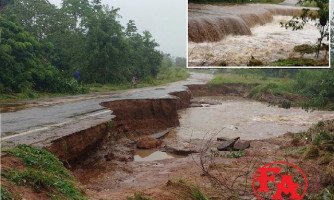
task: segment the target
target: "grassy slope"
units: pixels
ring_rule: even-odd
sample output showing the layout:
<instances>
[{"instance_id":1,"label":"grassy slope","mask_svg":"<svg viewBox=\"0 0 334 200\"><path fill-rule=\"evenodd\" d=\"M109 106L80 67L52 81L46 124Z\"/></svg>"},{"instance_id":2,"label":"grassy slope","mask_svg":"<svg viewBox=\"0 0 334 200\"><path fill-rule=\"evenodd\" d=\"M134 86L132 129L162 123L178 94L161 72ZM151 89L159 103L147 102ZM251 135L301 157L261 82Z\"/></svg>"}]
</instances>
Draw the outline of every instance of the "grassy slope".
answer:
<instances>
[{"instance_id":1,"label":"grassy slope","mask_svg":"<svg viewBox=\"0 0 334 200\"><path fill-rule=\"evenodd\" d=\"M319 71L312 72L312 77L303 77L308 81L309 85L304 86L299 82L295 79L289 78L278 78L266 77L255 74L245 74L241 75L237 74L219 74L214 77L209 83L209 85L214 86L218 86L225 83L234 83L255 84L259 84L250 91L250 97L257 100L261 100L261 97L271 95L274 99L276 97L285 99L289 102L284 103L290 103L294 106L301 107L307 109L334 110L334 102L330 99L321 103L319 100L319 96L313 96L308 93L312 90L314 90L314 86L313 82L322 81L316 76L316 72L320 75L322 74ZM276 102L276 103L268 101L270 103L279 104L284 102ZM321 89L316 87L315 87L317 89Z\"/></svg>"},{"instance_id":2,"label":"grassy slope","mask_svg":"<svg viewBox=\"0 0 334 200\"><path fill-rule=\"evenodd\" d=\"M272 88L274 92L293 92L293 87L292 89L293 81L294 80L287 78L275 78L265 77L257 75L248 75L228 74L219 74L214 77L209 83L209 85L218 85L226 83L234 83L255 84L259 84L258 88L264 87L268 85L270 86L271 84L271 90Z\"/></svg>"},{"instance_id":3,"label":"grassy slope","mask_svg":"<svg viewBox=\"0 0 334 200\"><path fill-rule=\"evenodd\" d=\"M17 194L17 190L23 187L31 188L38 193L45 193L52 199L64 199L83 200L87 199L77 186L76 182L70 171L67 170L59 159L49 152L43 149L34 148L26 145L20 145L16 147L5 151L7 153L11 156L17 158L22 161L24 167L18 167L19 165L3 168L1 174L1 178L14 186L6 188L1 184L1 196L10 199L16 199L22 194ZM2 160L2 165L6 165L6 158Z\"/></svg>"}]
</instances>

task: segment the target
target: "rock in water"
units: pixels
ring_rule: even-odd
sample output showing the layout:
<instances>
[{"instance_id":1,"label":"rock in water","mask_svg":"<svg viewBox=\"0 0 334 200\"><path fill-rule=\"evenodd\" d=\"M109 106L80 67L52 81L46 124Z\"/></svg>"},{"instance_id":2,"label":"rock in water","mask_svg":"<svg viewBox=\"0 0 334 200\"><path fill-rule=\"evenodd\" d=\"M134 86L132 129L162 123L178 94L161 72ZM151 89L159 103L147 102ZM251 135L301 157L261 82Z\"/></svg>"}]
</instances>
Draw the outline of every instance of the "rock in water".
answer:
<instances>
[{"instance_id":1,"label":"rock in water","mask_svg":"<svg viewBox=\"0 0 334 200\"><path fill-rule=\"evenodd\" d=\"M239 138L237 139L233 139L221 142L223 143L221 144L216 148L220 151L224 151L231 150L236 142Z\"/></svg>"},{"instance_id":2,"label":"rock in water","mask_svg":"<svg viewBox=\"0 0 334 200\"><path fill-rule=\"evenodd\" d=\"M240 139L240 137L236 137L231 139L224 137L219 137L218 136L217 141L225 141L232 140L236 140L236 141Z\"/></svg>"},{"instance_id":3,"label":"rock in water","mask_svg":"<svg viewBox=\"0 0 334 200\"><path fill-rule=\"evenodd\" d=\"M140 138L137 142L137 148L142 149L150 149L158 147L164 143L161 140L155 139L151 137L144 137Z\"/></svg>"},{"instance_id":4,"label":"rock in water","mask_svg":"<svg viewBox=\"0 0 334 200\"><path fill-rule=\"evenodd\" d=\"M233 146L233 149L236 150L244 150L250 147L250 141L239 141L241 140L237 141Z\"/></svg>"}]
</instances>

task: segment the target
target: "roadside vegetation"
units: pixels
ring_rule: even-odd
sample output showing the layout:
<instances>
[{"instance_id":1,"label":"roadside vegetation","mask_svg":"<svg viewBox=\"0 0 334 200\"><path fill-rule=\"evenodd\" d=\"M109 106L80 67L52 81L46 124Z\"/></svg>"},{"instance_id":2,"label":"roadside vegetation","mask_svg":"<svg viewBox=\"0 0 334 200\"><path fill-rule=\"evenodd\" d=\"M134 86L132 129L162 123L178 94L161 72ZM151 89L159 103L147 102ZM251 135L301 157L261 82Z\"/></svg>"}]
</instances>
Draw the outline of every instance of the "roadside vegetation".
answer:
<instances>
[{"instance_id":1,"label":"roadside vegetation","mask_svg":"<svg viewBox=\"0 0 334 200\"><path fill-rule=\"evenodd\" d=\"M296 157L301 157L305 160L311 161L319 165L326 166L323 174L319 177L320 183L325 188L316 194L308 195L305 199L315 200L330 199L334 199L334 134L334 123L333 119L328 121L321 121L309 129L308 131L295 134L293 139L290 143L293 145L292 149L298 149L292 153ZM289 149L290 153L293 150Z\"/></svg>"},{"instance_id":2,"label":"roadside vegetation","mask_svg":"<svg viewBox=\"0 0 334 200\"><path fill-rule=\"evenodd\" d=\"M83 193L79 188L77 183L71 174L72 173L65 168L60 160L52 154L46 150L24 145L20 145L14 148L2 151L10 156L2 156L2 169L1 176L2 180L1 187L1 195L2 199L21 199L20 195L22 195L21 191L22 187L30 188L32 191L43 194L51 199L60 199L83 200L87 199ZM20 162L13 161L13 157L20 160ZM14 166L11 162L15 162Z\"/></svg>"},{"instance_id":3,"label":"roadside vegetation","mask_svg":"<svg viewBox=\"0 0 334 200\"><path fill-rule=\"evenodd\" d=\"M205 195L199 188L192 183L186 180L180 179L178 179L174 180L169 180L166 185L175 191L175 195L179 198L177 199L182 199L201 200L210 200L210 198Z\"/></svg>"},{"instance_id":4,"label":"roadside vegetation","mask_svg":"<svg viewBox=\"0 0 334 200\"><path fill-rule=\"evenodd\" d=\"M131 87L131 82L134 76L142 86L161 84L186 78L185 70L181 69L186 67L186 58L174 57L157 50L159 45L154 39L149 31L138 32L136 25L131 19L124 28L119 21L120 17L118 8L108 8L98 0L91 2L86 0L78 1L64 0L61 7L57 7L45 0L38 0L31 4L29 0L17 1L8 0L0 3L0 58L1 62L0 85L0 99L24 99L50 95L79 94L96 91L95 86L102 86L106 85L105 89L126 89Z\"/></svg>"},{"instance_id":5,"label":"roadside vegetation","mask_svg":"<svg viewBox=\"0 0 334 200\"><path fill-rule=\"evenodd\" d=\"M257 99L266 95L271 95L280 97L284 96L289 97L291 102L285 102L285 104L292 104L296 106L301 106L308 109L314 109L312 108L332 110L334 109L334 70L330 69L309 70L301 69L264 69L244 70L234 70L229 73L224 73L216 75L209 83L209 86L216 87L226 83L231 83L254 84L254 86L249 95L252 98ZM286 107L290 107L287 105L283 106Z\"/></svg>"}]
</instances>

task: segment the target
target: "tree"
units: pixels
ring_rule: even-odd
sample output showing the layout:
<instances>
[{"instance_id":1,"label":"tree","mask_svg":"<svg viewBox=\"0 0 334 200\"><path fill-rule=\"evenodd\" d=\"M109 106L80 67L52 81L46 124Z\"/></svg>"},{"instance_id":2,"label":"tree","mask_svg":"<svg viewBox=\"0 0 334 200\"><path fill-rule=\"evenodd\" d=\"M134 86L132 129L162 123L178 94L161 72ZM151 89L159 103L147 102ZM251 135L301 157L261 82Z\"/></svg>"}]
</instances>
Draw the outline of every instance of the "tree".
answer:
<instances>
[{"instance_id":1,"label":"tree","mask_svg":"<svg viewBox=\"0 0 334 200\"><path fill-rule=\"evenodd\" d=\"M0 59L1 63L0 84L0 91L8 93L15 92L26 92L31 90L57 92L82 92L81 88L74 82L71 83L71 80L63 79L57 69L51 65L49 61L45 59L46 53L50 51L53 45L49 44L44 44L35 39L32 35L25 31L18 25L4 16L0 15L0 28L1 32L0 45Z\"/></svg>"},{"instance_id":2,"label":"tree","mask_svg":"<svg viewBox=\"0 0 334 200\"><path fill-rule=\"evenodd\" d=\"M120 16L118 13L119 9L110 9L106 6L102 5L100 0L63 0L62 8L57 8L46 0L37 0L33 3L29 0L20 0L8 5L4 10L5 16L10 16L13 21L29 33L41 46L46 47L43 52L43 58L48 64L65 78L70 79L74 71L80 70L83 82L88 83L117 83L130 81L134 75L141 79L151 78L157 75L162 58L162 54L156 48L159 46L152 36L150 32L144 31L141 35L138 31L134 21L130 20L125 28L123 27L118 20ZM38 64L40 68L45 65Z\"/></svg>"},{"instance_id":3,"label":"tree","mask_svg":"<svg viewBox=\"0 0 334 200\"><path fill-rule=\"evenodd\" d=\"M288 29L288 28L292 28L294 30L298 30L303 29L304 26L308 21L313 20L317 20L316 26L318 27L320 34L320 36L316 44L316 56L318 57L321 49L326 48L324 42L323 44L324 39L330 40L329 39L329 4L328 0L299 0L298 4L303 4L307 2L311 2L309 3L315 2L318 8L317 10L312 10L304 8L301 15L293 17L291 20L285 23L281 22L281 25Z\"/></svg>"},{"instance_id":4,"label":"tree","mask_svg":"<svg viewBox=\"0 0 334 200\"><path fill-rule=\"evenodd\" d=\"M186 67L187 66L187 62L186 58L180 57L176 57L175 60L175 65L178 67Z\"/></svg>"},{"instance_id":5,"label":"tree","mask_svg":"<svg viewBox=\"0 0 334 200\"><path fill-rule=\"evenodd\" d=\"M134 37L137 33L137 29L138 30L135 24L134 20L129 20L129 22L127 24L126 30L125 32L126 36L130 37Z\"/></svg>"}]
</instances>

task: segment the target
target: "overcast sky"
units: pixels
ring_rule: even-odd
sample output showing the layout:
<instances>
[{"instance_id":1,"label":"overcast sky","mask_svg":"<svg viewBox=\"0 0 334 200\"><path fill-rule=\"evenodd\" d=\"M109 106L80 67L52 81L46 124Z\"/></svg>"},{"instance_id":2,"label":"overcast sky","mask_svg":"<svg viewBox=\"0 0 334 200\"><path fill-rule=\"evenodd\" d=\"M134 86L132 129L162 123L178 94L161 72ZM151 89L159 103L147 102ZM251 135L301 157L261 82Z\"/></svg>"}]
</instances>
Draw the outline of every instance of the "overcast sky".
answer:
<instances>
[{"instance_id":1,"label":"overcast sky","mask_svg":"<svg viewBox=\"0 0 334 200\"><path fill-rule=\"evenodd\" d=\"M329 13L331 14L331 18L330 19L334 18L333 17L334 7L334 2L330 1L329 4L330 8L330 12Z\"/></svg>"},{"instance_id":2,"label":"overcast sky","mask_svg":"<svg viewBox=\"0 0 334 200\"><path fill-rule=\"evenodd\" d=\"M122 17L121 22L124 27L130 19L134 20L140 32L147 30L151 32L153 36L160 45L159 49L174 56L179 56L186 57L186 32L187 24L186 20L187 10L187 0L102 0L102 4L107 4L111 7L116 7L120 8L120 14ZM61 5L62 0L49 0L52 4Z\"/></svg>"}]
</instances>

